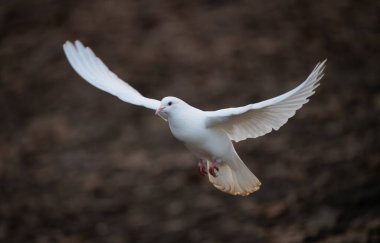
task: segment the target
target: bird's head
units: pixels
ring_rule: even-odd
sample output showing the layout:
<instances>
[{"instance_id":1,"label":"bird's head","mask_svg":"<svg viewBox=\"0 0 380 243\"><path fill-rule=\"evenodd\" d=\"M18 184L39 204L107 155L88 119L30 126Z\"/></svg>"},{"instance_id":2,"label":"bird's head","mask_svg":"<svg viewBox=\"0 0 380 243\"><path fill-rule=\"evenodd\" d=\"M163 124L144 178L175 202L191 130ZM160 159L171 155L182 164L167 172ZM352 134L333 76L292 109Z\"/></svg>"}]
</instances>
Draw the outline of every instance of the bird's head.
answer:
<instances>
[{"instance_id":1,"label":"bird's head","mask_svg":"<svg viewBox=\"0 0 380 243\"><path fill-rule=\"evenodd\" d=\"M169 96L162 99L159 107L156 111L155 114L158 115L165 120L167 120L174 112L182 107L186 106L186 103L180 99L178 98Z\"/></svg>"}]
</instances>

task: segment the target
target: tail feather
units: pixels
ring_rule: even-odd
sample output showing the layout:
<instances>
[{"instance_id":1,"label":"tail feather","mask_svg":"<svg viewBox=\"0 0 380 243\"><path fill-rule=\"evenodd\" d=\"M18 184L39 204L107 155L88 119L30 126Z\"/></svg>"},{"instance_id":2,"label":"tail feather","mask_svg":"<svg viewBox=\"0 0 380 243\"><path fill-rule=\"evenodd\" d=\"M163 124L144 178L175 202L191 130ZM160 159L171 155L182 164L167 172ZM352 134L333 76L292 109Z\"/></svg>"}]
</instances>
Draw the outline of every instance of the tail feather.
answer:
<instances>
[{"instance_id":1,"label":"tail feather","mask_svg":"<svg viewBox=\"0 0 380 243\"><path fill-rule=\"evenodd\" d=\"M233 195L237 195L246 196L256 191L260 188L261 184L257 177L253 174L240 158L236 155L232 161L224 162L219 166L219 170L216 177L209 174L209 179L212 184L218 189L222 191ZM208 168L211 162L207 161Z\"/></svg>"}]
</instances>

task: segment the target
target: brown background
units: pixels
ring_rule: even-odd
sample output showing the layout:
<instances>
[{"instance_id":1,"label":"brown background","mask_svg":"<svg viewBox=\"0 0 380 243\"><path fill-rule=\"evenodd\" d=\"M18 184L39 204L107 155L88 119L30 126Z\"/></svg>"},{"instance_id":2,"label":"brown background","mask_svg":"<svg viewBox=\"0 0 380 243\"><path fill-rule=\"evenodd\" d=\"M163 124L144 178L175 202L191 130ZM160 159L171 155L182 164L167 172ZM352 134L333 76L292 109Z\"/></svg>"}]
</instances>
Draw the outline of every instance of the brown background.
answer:
<instances>
[{"instance_id":1,"label":"brown background","mask_svg":"<svg viewBox=\"0 0 380 243\"><path fill-rule=\"evenodd\" d=\"M302 0L208 1L145 1L102 0L64 1L43 0L37 1L1 0L0 8L0 242L120 243L131 242L380 242L380 162L379 139L380 95L379 89L380 39L379 1L306 1ZM262 181L264 187L249 197L235 197L219 192L204 178L198 176L195 158L170 133L167 125L149 110L129 105L91 86L76 75L65 59L62 49L63 41L79 39L91 47L115 72L148 97L160 99L167 95L175 95L202 109L210 110L256 102L281 94L303 81L318 61L328 58L328 66L321 86L308 104L279 131L258 139L245 141L236 145L241 157Z\"/></svg>"}]
</instances>

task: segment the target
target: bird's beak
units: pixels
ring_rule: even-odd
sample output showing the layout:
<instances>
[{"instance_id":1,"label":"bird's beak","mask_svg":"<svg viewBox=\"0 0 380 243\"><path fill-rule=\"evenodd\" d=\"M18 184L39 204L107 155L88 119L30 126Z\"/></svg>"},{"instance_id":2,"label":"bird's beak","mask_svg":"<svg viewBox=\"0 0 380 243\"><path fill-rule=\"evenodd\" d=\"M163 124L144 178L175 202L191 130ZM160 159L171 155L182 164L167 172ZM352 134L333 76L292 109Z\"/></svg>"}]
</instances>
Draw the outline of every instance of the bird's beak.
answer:
<instances>
[{"instance_id":1,"label":"bird's beak","mask_svg":"<svg viewBox=\"0 0 380 243\"><path fill-rule=\"evenodd\" d=\"M160 107L156 110L155 115L161 116L160 117L165 121L167 121L167 119L166 115L160 113L166 108L164 107Z\"/></svg>"},{"instance_id":2,"label":"bird's beak","mask_svg":"<svg viewBox=\"0 0 380 243\"><path fill-rule=\"evenodd\" d=\"M165 108L166 107L160 107L156 110L155 115L159 115L159 113L163 111Z\"/></svg>"}]
</instances>

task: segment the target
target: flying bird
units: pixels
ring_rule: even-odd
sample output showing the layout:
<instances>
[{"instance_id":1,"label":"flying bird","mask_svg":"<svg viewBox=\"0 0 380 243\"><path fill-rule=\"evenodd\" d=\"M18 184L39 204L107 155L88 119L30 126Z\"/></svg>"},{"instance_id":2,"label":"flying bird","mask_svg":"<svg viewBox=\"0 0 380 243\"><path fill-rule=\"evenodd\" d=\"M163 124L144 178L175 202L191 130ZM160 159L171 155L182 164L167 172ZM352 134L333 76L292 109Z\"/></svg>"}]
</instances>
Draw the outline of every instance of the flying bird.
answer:
<instances>
[{"instance_id":1,"label":"flying bird","mask_svg":"<svg viewBox=\"0 0 380 243\"><path fill-rule=\"evenodd\" d=\"M190 105L181 99L171 96L164 97L161 101L145 97L127 83L116 76L94 53L89 47L84 47L80 41L71 42L67 41L63 46L64 51L72 67L81 77L94 86L117 97L126 102L153 110L167 122L174 137L183 142L188 149L198 158L198 165L200 173L208 176L211 183L218 189L229 194L245 196L260 189L261 183L240 158L234 148L232 141L238 142L250 138L255 138L267 134L273 130L277 130L289 120L301 106L308 102L308 98L315 93L315 89L319 86L319 82L323 75L326 60L318 64L303 83L290 91L274 98L240 107L222 109L214 111L204 111Z\"/></svg>"}]
</instances>

